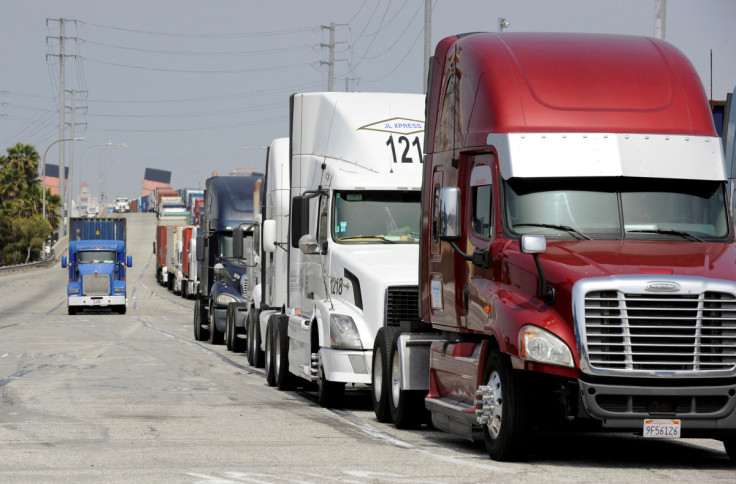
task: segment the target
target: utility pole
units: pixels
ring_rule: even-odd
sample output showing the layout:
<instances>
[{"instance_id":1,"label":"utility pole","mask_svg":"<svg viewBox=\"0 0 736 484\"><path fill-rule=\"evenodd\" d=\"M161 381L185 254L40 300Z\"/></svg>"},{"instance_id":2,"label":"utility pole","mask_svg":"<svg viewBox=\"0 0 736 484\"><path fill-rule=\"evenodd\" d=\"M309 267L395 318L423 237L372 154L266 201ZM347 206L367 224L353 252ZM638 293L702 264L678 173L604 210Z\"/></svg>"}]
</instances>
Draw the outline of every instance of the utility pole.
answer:
<instances>
[{"instance_id":1,"label":"utility pole","mask_svg":"<svg viewBox=\"0 0 736 484\"><path fill-rule=\"evenodd\" d=\"M424 93L427 94L428 85L429 65L431 57L431 0L425 0L425 16L424 39Z\"/></svg>"},{"instance_id":2,"label":"utility pole","mask_svg":"<svg viewBox=\"0 0 736 484\"><path fill-rule=\"evenodd\" d=\"M65 97L66 93L65 88L65 59L67 56L65 53L65 41L67 38L65 35L65 23L70 21L61 17L58 21L60 25L59 48L60 73L59 82L59 97L60 101L59 116L59 139L65 139ZM66 212L64 207L65 199L65 192L66 176L64 152L63 147L59 148L59 194L61 198L62 208L62 222L60 226L60 237L64 237L66 230L65 218ZM47 19L47 26L49 21L55 19ZM51 38L55 37L47 37L47 41ZM69 38L75 40L77 38Z\"/></svg>"},{"instance_id":3,"label":"utility pole","mask_svg":"<svg viewBox=\"0 0 736 484\"><path fill-rule=\"evenodd\" d=\"M667 0L656 0L655 23L655 28L654 37L660 39L664 40L666 33L666 4Z\"/></svg>"},{"instance_id":4,"label":"utility pole","mask_svg":"<svg viewBox=\"0 0 736 484\"><path fill-rule=\"evenodd\" d=\"M320 64L328 64L328 91L331 92L334 90L334 78L335 80L334 65L336 61L345 61L345 59L335 59L335 46L344 42L335 42L335 27L347 25L347 24L336 24L332 21L329 26L321 26L322 29L328 29L330 32L330 39L329 44L320 44L321 47L327 47L330 49L329 54L329 61L320 61Z\"/></svg>"}]
</instances>

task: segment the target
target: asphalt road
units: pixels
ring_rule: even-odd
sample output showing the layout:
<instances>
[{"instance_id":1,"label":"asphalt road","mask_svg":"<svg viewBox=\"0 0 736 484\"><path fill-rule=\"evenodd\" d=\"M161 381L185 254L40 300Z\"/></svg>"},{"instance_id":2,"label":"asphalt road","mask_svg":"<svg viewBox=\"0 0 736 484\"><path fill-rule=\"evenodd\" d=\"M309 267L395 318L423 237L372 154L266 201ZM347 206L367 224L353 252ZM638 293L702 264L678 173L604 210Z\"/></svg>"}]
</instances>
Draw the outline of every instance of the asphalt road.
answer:
<instances>
[{"instance_id":1,"label":"asphalt road","mask_svg":"<svg viewBox=\"0 0 736 484\"><path fill-rule=\"evenodd\" d=\"M104 312L67 316L65 294L66 272L58 266L0 277L0 482L158 482L208 483L337 482L364 483L461 482L735 482L736 473L720 442L709 440L653 441L627 435L572 434L539 436L526 463L500 463L489 460L482 443L471 443L436 430L401 431L375 420L366 392L350 391L344 410L327 410L318 406L310 392L281 392L266 385L264 371L248 367L245 355L229 353L224 347L194 341L192 327L192 302L171 294L155 283L155 265L151 249L155 234L155 217L148 214L128 215L128 242L134 265L129 271L128 310L126 316Z\"/></svg>"}]
</instances>

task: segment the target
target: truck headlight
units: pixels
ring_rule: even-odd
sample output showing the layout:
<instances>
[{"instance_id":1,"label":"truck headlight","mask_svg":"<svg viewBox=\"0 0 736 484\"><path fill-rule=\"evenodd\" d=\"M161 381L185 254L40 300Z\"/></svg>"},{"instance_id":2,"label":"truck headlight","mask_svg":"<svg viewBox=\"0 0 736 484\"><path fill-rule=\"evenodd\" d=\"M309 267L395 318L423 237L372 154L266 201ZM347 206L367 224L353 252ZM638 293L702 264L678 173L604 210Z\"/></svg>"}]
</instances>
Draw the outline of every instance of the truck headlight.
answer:
<instances>
[{"instance_id":1,"label":"truck headlight","mask_svg":"<svg viewBox=\"0 0 736 484\"><path fill-rule=\"evenodd\" d=\"M574 361L569 347L559 338L548 331L536 326L528 325L521 328L520 335L520 353L522 358L533 361L561 366L574 367Z\"/></svg>"},{"instance_id":2,"label":"truck headlight","mask_svg":"<svg viewBox=\"0 0 736 484\"><path fill-rule=\"evenodd\" d=\"M79 289L74 288L70 288L69 290L69 294L79 294Z\"/></svg>"},{"instance_id":3,"label":"truck headlight","mask_svg":"<svg viewBox=\"0 0 736 484\"><path fill-rule=\"evenodd\" d=\"M114 290L115 293L121 293L125 292L125 287L115 287Z\"/></svg>"},{"instance_id":4,"label":"truck headlight","mask_svg":"<svg viewBox=\"0 0 736 484\"><path fill-rule=\"evenodd\" d=\"M238 299L231 295L226 293L221 293L217 296L216 301L217 305L227 305L231 302L235 303L239 302Z\"/></svg>"},{"instance_id":5,"label":"truck headlight","mask_svg":"<svg viewBox=\"0 0 736 484\"><path fill-rule=\"evenodd\" d=\"M330 336L331 346L335 348L348 349L363 349L359 334L355 323L351 317L345 315L333 314L330 317Z\"/></svg>"}]
</instances>

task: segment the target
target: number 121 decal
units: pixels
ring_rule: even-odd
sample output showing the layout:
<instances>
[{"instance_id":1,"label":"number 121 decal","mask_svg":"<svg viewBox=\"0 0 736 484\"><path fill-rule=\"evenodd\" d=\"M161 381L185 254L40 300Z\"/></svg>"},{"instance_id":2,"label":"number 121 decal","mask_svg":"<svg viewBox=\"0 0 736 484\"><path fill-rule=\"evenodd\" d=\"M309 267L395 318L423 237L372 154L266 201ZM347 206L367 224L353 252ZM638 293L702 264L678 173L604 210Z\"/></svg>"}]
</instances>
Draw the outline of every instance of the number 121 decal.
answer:
<instances>
[{"instance_id":1,"label":"number 121 decal","mask_svg":"<svg viewBox=\"0 0 736 484\"><path fill-rule=\"evenodd\" d=\"M399 147L400 151L403 144L403 152L401 155L401 163L412 163L414 162L413 158L408 155L412 146L416 147L418 158L420 163L423 163L422 150L419 138L419 136L414 137L414 140L410 142L409 138L405 136L398 137L398 142L394 142L394 136L391 134L386 142L386 146L390 146L393 157L393 163L398 163L396 144L400 145Z\"/></svg>"}]
</instances>

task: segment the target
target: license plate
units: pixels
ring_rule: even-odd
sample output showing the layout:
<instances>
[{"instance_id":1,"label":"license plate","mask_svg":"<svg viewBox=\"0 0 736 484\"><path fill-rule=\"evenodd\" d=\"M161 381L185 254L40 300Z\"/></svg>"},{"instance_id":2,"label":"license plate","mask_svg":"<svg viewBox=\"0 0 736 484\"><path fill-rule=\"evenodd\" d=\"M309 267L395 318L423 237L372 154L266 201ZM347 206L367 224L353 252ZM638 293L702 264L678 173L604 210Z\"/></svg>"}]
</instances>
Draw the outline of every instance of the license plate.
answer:
<instances>
[{"instance_id":1,"label":"license plate","mask_svg":"<svg viewBox=\"0 0 736 484\"><path fill-rule=\"evenodd\" d=\"M681 420L677 419L672 420L666 419L644 419L643 428L643 437L648 438L680 438L681 434Z\"/></svg>"}]
</instances>

